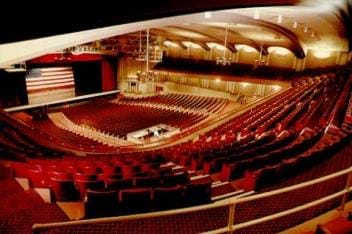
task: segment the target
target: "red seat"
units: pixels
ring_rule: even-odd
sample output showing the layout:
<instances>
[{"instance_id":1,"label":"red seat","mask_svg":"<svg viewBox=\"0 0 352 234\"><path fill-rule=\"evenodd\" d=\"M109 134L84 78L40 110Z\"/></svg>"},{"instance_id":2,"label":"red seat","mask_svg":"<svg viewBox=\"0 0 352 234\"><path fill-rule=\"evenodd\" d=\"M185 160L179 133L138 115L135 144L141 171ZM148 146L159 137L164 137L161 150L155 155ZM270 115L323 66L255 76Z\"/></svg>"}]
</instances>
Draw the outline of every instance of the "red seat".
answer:
<instances>
[{"instance_id":1,"label":"red seat","mask_svg":"<svg viewBox=\"0 0 352 234\"><path fill-rule=\"evenodd\" d=\"M49 182L47 176L47 175L44 171L29 169L27 171L28 179L29 177L31 187L40 188L48 188L50 183Z\"/></svg>"},{"instance_id":2,"label":"red seat","mask_svg":"<svg viewBox=\"0 0 352 234\"><path fill-rule=\"evenodd\" d=\"M77 180L76 183L76 187L77 185L80 195L80 196L83 201L85 197L88 189L93 190L103 191L105 189L105 185L103 181L98 180L94 181L83 181Z\"/></svg>"},{"instance_id":3,"label":"red seat","mask_svg":"<svg viewBox=\"0 0 352 234\"><path fill-rule=\"evenodd\" d=\"M185 195L186 203L189 205L197 205L211 202L211 181L209 182L190 184L185 187Z\"/></svg>"},{"instance_id":4,"label":"red seat","mask_svg":"<svg viewBox=\"0 0 352 234\"><path fill-rule=\"evenodd\" d=\"M51 178L51 189L53 192L55 201L77 201L79 198L79 193L75 185L73 180L64 180L53 178Z\"/></svg>"},{"instance_id":5,"label":"red seat","mask_svg":"<svg viewBox=\"0 0 352 234\"><path fill-rule=\"evenodd\" d=\"M122 170L121 171L121 167L117 166L104 166L100 169L102 169L102 173L105 174L121 174Z\"/></svg>"},{"instance_id":6,"label":"red seat","mask_svg":"<svg viewBox=\"0 0 352 234\"><path fill-rule=\"evenodd\" d=\"M95 174L85 174L79 173L75 173L73 174L74 180L87 181L92 181L97 180L97 175Z\"/></svg>"},{"instance_id":7,"label":"red seat","mask_svg":"<svg viewBox=\"0 0 352 234\"><path fill-rule=\"evenodd\" d=\"M154 207L158 210L162 210L179 208L183 206L184 204L184 189L181 185L177 185L173 187L169 187L155 188L153 193Z\"/></svg>"},{"instance_id":8,"label":"red seat","mask_svg":"<svg viewBox=\"0 0 352 234\"><path fill-rule=\"evenodd\" d=\"M28 176L27 169L27 165L26 163L16 162L11 162L10 165L13 171L13 175L16 177L23 178L27 178Z\"/></svg>"},{"instance_id":9,"label":"red seat","mask_svg":"<svg viewBox=\"0 0 352 234\"><path fill-rule=\"evenodd\" d=\"M97 168L93 166L86 166L81 168L83 173L86 174L97 174L99 172L98 168Z\"/></svg>"},{"instance_id":10,"label":"red seat","mask_svg":"<svg viewBox=\"0 0 352 234\"><path fill-rule=\"evenodd\" d=\"M150 211L151 207L151 189L147 188L135 188L131 189L125 189L120 191L119 195L121 203L121 207L122 211L126 214L131 213L141 213Z\"/></svg>"},{"instance_id":11,"label":"red seat","mask_svg":"<svg viewBox=\"0 0 352 234\"><path fill-rule=\"evenodd\" d=\"M96 218L103 217L116 216L119 212L119 201L118 192L116 191L100 191L88 190L87 193L87 200L85 204L85 218Z\"/></svg>"},{"instance_id":12,"label":"red seat","mask_svg":"<svg viewBox=\"0 0 352 234\"><path fill-rule=\"evenodd\" d=\"M117 179L106 179L105 181L107 190L119 190L123 189L132 188L133 186L133 179L129 178L131 179L121 179L123 180Z\"/></svg>"},{"instance_id":13,"label":"red seat","mask_svg":"<svg viewBox=\"0 0 352 234\"><path fill-rule=\"evenodd\" d=\"M153 176L149 177L135 177L134 180L135 183L134 183L136 187L149 187L153 188L157 187L161 185L161 177L159 176Z\"/></svg>"},{"instance_id":14,"label":"red seat","mask_svg":"<svg viewBox=\"0 0 352 234\"><path fill-rule=\"evenodd\" d=\"M50 171L47 173L50 177L51 178L58 180L73 180L73 175L70 173L62 172Z\"/></svg>"}]
</instances>

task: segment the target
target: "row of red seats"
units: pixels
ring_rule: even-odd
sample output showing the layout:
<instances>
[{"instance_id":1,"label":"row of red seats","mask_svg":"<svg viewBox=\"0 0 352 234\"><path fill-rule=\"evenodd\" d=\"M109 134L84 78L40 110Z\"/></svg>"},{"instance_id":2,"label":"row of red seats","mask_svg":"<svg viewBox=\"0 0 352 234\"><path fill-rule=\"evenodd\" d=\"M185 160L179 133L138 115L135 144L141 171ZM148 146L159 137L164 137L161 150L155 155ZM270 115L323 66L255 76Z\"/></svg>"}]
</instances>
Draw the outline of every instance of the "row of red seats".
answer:
<instances>
[{"instance_id":1,"label":"row of red seats","mask_svg":"<svg viewBox=\"0 0 352 234\"><path fill-rule=\"evenodd\" d=\"M285 159L278 163L264 166L254 171L246 170L243 183L241 186L242 188L250 190L258 190L268 185L270 185L290 176L295 175L304 170L326 159L331 155L338 151L341 145L349 139L347 135L342 136L325 136L320 142L304 152L296 156L291 158Z\"/></svg>"},{"instance_id":2,"label":"row of red seats","mask_svg":"<svg viewBox=\"0 0 352 234\"><path fill-rule=\"evenodd\" d=\"M95 151L99 152L104 151L111 151L116 150L116 148L111 146L105 145L101 143L78 134L71 132L70 132L55 125L52 121L48 120L42 120L40 121L34 121L32 122L35 127L53 136L55 140L57 140L59 144L60 144L64 145L68 147L72 145L77 149L84 151Z\"/></svg>"},{"instance_id":3,"label":"row of red seats","mask_svg":"<svg viewBox=\"0 0 352 234\"><path fill-rule=\"evenodd\" d=\"M86 124L95 128L101 130L110 134L117 135L124 138L128 133L162 123L173 126L183 127L183 124L189 123L192 117L198 115L154 108L142 106L119 105L113 104L107 104L94 108L96 112L92 113L91 110L92 106L83 105L63 110L68 118L78 124ZM193 125L195 122L191 121Z\"/></svg>"},{"instance_id":4,"label":"row of red seats","mask_svg":"<svg viewBox=\"0 0 352 234\"><path fill-rule=\"evenodd\" d=\"M180 208L193 205L198 205L211 202L211 182L203 182L197 184L177 185L170 187L143 188L123 189L118 192L116 191L96 191L88 190L87 195L87 199L85 203L85 212L86 218L93 218L111 216L124 215L134 213L138 213L163 210Z\"/></svg>"},{"instance_id":5,"label":"row of red seats","mask_svg":"<svg viewBox=\"0 0 352 234\"><path fill-rule=\"evenodd\" d=\"M133 97L126 97L122 100L127 101L139 101L151 103L157 103L164 104L172 106L178 106L182 107L196 110L200 110L204 109L210 112L214 113L218 111L221 106L221 104L226 103L224 99L210 97L198 96L194 95L180 94L173 93L171 94L159 95L148 97L137 98Z\"/></svg>"}]
</instances>

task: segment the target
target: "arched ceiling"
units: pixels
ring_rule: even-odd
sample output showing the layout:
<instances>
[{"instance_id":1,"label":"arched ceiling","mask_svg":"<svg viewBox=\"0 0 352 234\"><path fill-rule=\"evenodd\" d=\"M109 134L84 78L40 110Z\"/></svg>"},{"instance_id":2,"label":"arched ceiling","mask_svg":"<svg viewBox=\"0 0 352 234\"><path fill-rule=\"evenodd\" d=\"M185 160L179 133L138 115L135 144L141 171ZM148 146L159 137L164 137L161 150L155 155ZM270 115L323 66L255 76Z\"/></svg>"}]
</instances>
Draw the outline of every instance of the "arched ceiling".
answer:
<instances>
[{"instance_id":1,"label":"arched ceiling","mask_svg":"<svg viewBox=\"0 0 352 234\"><path fill-rule=\"evenodd\" d=\"M237 7L232 9L213 11L206 15L205 12L163 18L119 25L50 37L12 43L0 44L0 67L2 67L48 53L66 48L99 40L99 43L112 43L122 50L131 50L138 45L138 31L149 29L154 40L170 40L182 46L182 41L190 41L198 44L208 51L207 43L212 42L219 44L224 44L225 27L228 29L227 48L234 53L236 44L246 44L265 53L268 47L284 47L288 49L299 58L304 58L308 49L342 51L349 51L346 24L349 19L349 15L342 21L339 12L344 11L345 0L327 1L306 1L299 4L295 1L286 0L278 1L251 1L221 1L224 8ZM222 7L210 1L204 1L205 7L201 7L196 10L189 5L185 10L182 5L175 9L183 8L184 12L199 11L213 6ZM237 8L241 6L263 6L267 7ZM173 10L170 14L177 14L179 10ZM282 4L274 7L273 4ZM164 9L163 14L169 11Z\"/></svg>"}]
</instances>

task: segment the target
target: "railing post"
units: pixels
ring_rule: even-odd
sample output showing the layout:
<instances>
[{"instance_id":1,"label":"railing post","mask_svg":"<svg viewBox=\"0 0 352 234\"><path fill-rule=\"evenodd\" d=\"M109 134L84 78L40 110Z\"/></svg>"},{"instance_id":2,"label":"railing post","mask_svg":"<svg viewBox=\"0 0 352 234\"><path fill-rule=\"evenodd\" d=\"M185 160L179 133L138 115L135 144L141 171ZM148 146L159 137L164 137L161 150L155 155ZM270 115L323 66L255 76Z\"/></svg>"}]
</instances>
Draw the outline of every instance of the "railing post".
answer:
<instances>
[{"instance_id":1,"label":"railing post","mask_svg":"<svg viewBox=\"0 0 352 234\"><path fill-rule=\"evenodd\" d=\"M352 180L352 171L350 171L348 174L347 180L346 181L346 185L345 187L346 193L343 195L340 207L338 208L342 211L344 210L345 206L345 204L347 200L350 190L349 188L350 188ZM350 168L351 169L352 169L352 167Z\"/></svg>"},{"instance_id":2,"label":"railing post","mask_svg":"<svg viewBox=\"0 0 352 234\"><path fill-rule=\"evenodd\" d=\"M232 227L234 223L235 208L236 206L237 201L235 200L230 202L232 203L229 206L229 210L228 225L228 233L231 234L232 232Z\"/></svg>"}]
</instances>

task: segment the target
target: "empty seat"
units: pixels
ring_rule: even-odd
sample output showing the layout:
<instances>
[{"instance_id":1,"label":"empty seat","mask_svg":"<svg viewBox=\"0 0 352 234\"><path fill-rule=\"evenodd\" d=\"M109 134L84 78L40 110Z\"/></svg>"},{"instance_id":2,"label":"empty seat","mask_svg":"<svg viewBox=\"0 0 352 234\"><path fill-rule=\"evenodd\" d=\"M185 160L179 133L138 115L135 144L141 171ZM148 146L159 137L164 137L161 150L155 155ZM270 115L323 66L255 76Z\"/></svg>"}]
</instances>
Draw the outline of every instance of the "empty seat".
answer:
<instances>
[{"instance_id":1,"label":"empty seat","mask_svg":"<svg viewBox=\"0 0 352 234\"><path fill-rule=\"evenodd\" d=\"M104 166L102 167L101 167L103 175L104 174L121 174L122 172L121 167L117 166Z\"/></svg>"},{"instance_id":2,"label":"empty seat","mask_svg":"<svg viewBox=\"0 0 352 234\"><path fill-rule=\"evenodd\" d=\"M61 172L55 172L49 171L47 174L51 177L49 178L53 178L57 180L73 180L73 177L71 173Z\"/></svg>"},{"instance_id":3,"label":"empty seat","mask_svg":"<svg viewBox=\"0 0 352 234\"><path fill-rule=\"evenodd\" d=\"M95 174L87 174L75 173L73 174L74 180L79 181L77 180L82 181L93 181L97 180L97 175Z\"/></svg>"},{"instance_id":4,"label":"empty seat","mask_svg":"<svg viewBox=\"0 0 352 234\"><path fill-rule=\"evenodd\" d=\"M119 211L119 201L118 192L116 191L101 191L87 190L87 200L85 203L85 218L89 218L108 217L117 215Z\"/></svg>"},{"instance_id":5,"label":"empty seat","mask_svg":"<svg viewBox=\"0 0 352 234\"><path fill-rule=\"evenodd\" d=\"M86 167L82 167L82 170L84 174L97 174L99 172L98 168L91 166L84 166Z\"/></svg>"},{"instance_id":6,"label":"empty seat","mask_svg":"<svg viewBox=\"0 0 352 234\"><path fill-rule=\"evenodd\" d=\"M98 174L98 179L101 180L107 181L105 180L109 179L115 179L117 180L122 179L122 174Z\"/></svg>"},{"instance_id":7,"label":"empty seat","mask_svg":"<svg viewBox=\"0 0 352 234\"><path fill-rule=\"evenodd\" d=\"M121 203L121 208L125 214L134 213L138 213L149 212L151 208L151 189L147 188L133 188L131 189L125 189L120 191L119 195Z\"/></svg>"},{"instance_id":8,"label":"empty seat","mask_svg":"<svg viewBox=\"0 0 352 234\"><path fill-rule=\"evenodd\" d=\"M76 183L76 187L77 185L80 195L81 199L84 200L86 193L88 189L93 190L101 191L104 190L105 186L105 185L104 181L97 180L95 181L83 181L77 180Z\"/></svg>"},{"instance_id":9,"label":"empty seat","mask_svg":"<svg viewBox=\"0 0 352 234\"><path fill-rule=\"evenodd\" d=\"M27 165L26 163L16 162L11 162L10 165L13 171L13 175L16 177L23 178L27 178L28 176L27 169Z\"/></svg>"},{"instance_id":10,"label":"empty seat","mask_svg":"<svg viewBox=\"0 0 352 234\"><path fill-rule=\"evenodd\" d=\"M180 184L180 185L184 185L188 183L189 183L189 178L188 173L184 172L180 172L172 175L165 175L163 181L163 186L169 186L171 187Z\"/></svg>"},{"instance_id":11,"label":"empty seat","mask_svg":"<svg viewBox=\"0 0 352 234\"><path fill-rule=\"evenodd\" d=\"M184 204L184 190L183 186L177 185L176 186L170 187L163 187L155 188L154 191L153 195L154 201L154 207L158 210L162 210L179 208L183 206Z\"/></svg>"},{"instance_id":12,"label":"empty seat","mask_svg":"<svg viewBox=\"0 0 352 234\"><path fill-rule=\"evenodd\" d=\"M189 205L197 205L211 202L211 182L206 182L202 183L188 184L185 188L185 195L186 203Z\"/></svg>"},{"instance_id":13,"label":"empty seat","mask_svg":"<svg viewBox=\"0 0 352 234\"><path fill-rule=\"evenodd\" d=\"M46 173L40 170L38 170L28 169L27 171L28 179L29 177L31 187L40 188L48 188L49 186L49 182Z\"/></svg>"},{"instance_id":14,"label":"empty seat","mask_svg":"<svg viewBox=\"0 0 352 234\"><path fill-rule=\"evenodd\" d=\"M105 179L106 187L109 190L119 190L123 189L132 188L133 186L133 179Z\"/></svg>"},{"instance_id":15,"label":"empty seat","mask_svg":"<svg viewBox=\"0 0 352 234\"><path fill-rule=\"evenodd\" d=\"M152 176L150 177L138 177L134 178L134 185L137 187L150 187L152 188L157 187L161 185L161 177L159 176Z\"/></svg>"},{"instance_id":16,"label":"empty seat","mask_svg":"<svg viewBox=\"0 0 352 234\"><path fill-rule=\"evenodd\" d=\"M54 199L56 201L75 201L79 200L79 193L75 185L73 180L63 180L54 178L50 178L51 182L51 189L53 193Z\"/></svg>"}]
</instances>

